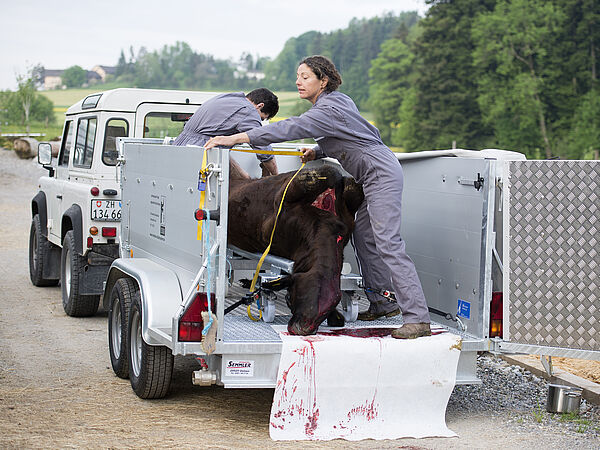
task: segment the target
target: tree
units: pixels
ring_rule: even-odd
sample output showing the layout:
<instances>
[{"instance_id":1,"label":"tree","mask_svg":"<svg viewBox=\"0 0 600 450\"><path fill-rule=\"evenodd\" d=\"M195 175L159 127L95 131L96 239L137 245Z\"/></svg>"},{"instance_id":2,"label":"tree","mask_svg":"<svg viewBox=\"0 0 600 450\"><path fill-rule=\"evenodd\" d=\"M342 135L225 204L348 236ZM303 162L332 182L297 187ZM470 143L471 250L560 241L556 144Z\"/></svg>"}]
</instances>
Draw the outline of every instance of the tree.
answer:
<instances>
[{"instance_id":1,"label":"tree","mask_svg":"<svg viewBox=\"0 0 600 450\"><path fill-rule=\"evenodd\" d=\"M488 145L492 135L491 130L482 122L480 109L477 100L476 79L472 59L472 50L474 46L470 31L474 18L480 13L493 9L495 0L475 0L433 1L429 0L430 8L425 18L419 22L420 34L411 49L415 56L413 92L410 100L414 111L404 111L405 118L409 118L413 123L407 123L403 118L400 130L407 151L450 148L454 141L463 148L481 148Z\"/></svg>"},{"instance_id":2,"label":"tree","mask_svg":"<svg viewBox=\"0 0 600 450\"><path fill-rule=\"evenodd\" d=\"M26 130L28 137L30 132L30 112L36 89L33 76L31 70L26 74L21 74L17 75L17 83L18 87L17 92L17 97L24 114L24 122L26 126Z\"/></svg>"},{"instance_id":3,"label":"tree","mask_svg":"<svg viewBox=\"0 0 600 450\"><path fill-rule=\"evenodd\" d=\"M82 86L87 80L87 72L78 65L74 65L66 69L63 73L61 77L63 84L70 88L77 88Z\"/></svg>"},{"instance_id":4,"label":"tree","mask_svg":"<svg viewBox=\"0 0 600 450\"><path fill-rule=\"evenodd\" d=\"M399 139L394 139L391 132L400 125L400 107L411 84L410 76L414 57L407 46L399 39L391 39L383 42L379 56L372 61L369 73L370 83L370 105L375 117L375 122L379 129L383 140L390 145L401 146Z\"/></svg>"},{"instance_id":5,"label":"tree","mask_svg":"<svg viewBox=\"0 0 600 450\"><path fill-rule=\"evenodd\" d=\"M520 149L534 157L536 148L543 148L547 158L553 157L552 139L547 118L549 107L546 80L556 76L557 67L550 63L549 55L552 51L553 40L565 18L561 10L551 3L540 0L499 0L492 12L482 14L474 21L472 36L476 46L473 55L474 62L479 71L478 82L478 100L485 122L493 127L500 147Z\"/></svg>"},{"instance_id":6,"label":"tree","mask_svg":"<svg viewBox=\"0 0 600 450\"><path fill-rule=\"evenodd\" d=\"M600 150L600 93L597 89L593 89L583 96L580 106L577 109L574 115L573 127L570 134L571 147L572 151L570 157L578 159L580 158L587 159L598 159Z\"/></svg>"}]
</instances>

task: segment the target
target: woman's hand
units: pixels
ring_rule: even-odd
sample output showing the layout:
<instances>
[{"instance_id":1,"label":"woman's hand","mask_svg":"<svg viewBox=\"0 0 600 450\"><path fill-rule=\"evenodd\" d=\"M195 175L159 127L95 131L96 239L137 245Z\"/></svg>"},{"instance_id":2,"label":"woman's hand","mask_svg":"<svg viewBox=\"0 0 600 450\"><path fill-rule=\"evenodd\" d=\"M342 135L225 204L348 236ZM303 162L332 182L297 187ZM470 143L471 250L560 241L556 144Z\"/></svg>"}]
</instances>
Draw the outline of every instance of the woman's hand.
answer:
<instances>
[{"instance_id":1,"label":"woman's hand","mask_svg":"<svg viewBox=\"0 0 600 450\"><path fill-rule=\"evenodd\" d=\"M309 161L314 160L316 155L314 149L310 148L303 148L299 149L304 153L300 156L302 162L305 163Z\"/></svg>"}]
</instances>

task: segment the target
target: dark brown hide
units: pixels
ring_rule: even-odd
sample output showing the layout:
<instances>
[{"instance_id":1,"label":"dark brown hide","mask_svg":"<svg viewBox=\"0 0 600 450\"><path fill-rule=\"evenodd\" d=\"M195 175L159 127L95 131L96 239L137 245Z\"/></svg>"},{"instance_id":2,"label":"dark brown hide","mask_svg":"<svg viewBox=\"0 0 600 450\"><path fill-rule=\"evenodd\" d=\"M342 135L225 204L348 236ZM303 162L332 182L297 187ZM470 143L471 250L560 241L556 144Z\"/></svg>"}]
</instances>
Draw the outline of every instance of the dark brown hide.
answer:
<instances>
[{"instance_id":1,"label":"dark brown hide","mask_svg":"<svg viewBox=\"0 0 600 450\"><path fill-rule=\"evenodd\" d=\"M338 168L330 165L324 165L317 168L303 169L289 186L278 221L270 253L294 261L289 304L293 316L288 323L288 330L291 334L302 335L314 334L325 318L334 311L341 298L340 284L343 250L349 239L354 226L354 215L363 199L362 188L351 178L344 178ZM295 172L291 172L265 178L249 180L237 176L232 173L230 179L228 237L230 243L247 251L262 253L268 245L276 215L285 187ZM335 214L312 205L316 198L329 188L335 192Z\"/></svg>"}]
</instances>

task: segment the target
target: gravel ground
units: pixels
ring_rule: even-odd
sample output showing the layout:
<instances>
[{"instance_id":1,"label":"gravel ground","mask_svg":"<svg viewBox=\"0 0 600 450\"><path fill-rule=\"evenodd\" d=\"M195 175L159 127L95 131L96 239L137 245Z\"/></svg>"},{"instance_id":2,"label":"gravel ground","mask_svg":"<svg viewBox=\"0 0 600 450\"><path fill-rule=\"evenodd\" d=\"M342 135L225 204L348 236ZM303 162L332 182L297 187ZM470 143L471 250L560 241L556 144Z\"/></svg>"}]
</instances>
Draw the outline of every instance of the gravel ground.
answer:
<instances>
[{"instance_id":1,"label":"gravel ground","mask_svg":"<svg viewBox=\"0 0 600 450\"><path fill-rule=\"evenodd\" d=\"M466 414L481 413L504 417L508 412L508 423L518 431L535 430L550 430L568 435L599 439L597 448L600 448L600 406L594 405L582 398L579 417L573 414L556 414L546 412L546 402L549 382L520 367L510 365L500 358L486 353L478 357L477 372L482 381L482 385L455 386L447 409Z\"/></svg>"},{"instance_id":2,"label":"gravel ground","mask_svg":"<svg viewBox=\"0 0 600 450\"><path fill-rule=\"evenodd\" d=\"M59 288L35 288L30 284L27 269L27 238L29 229L28 202L37 190L37 177L48 173L33 160L19 160L13 152L0 150L0 261L0 369L0 448L174 448L308 448L513 449L545 448L560 449L600 449L600 407L589 404L583 400L579 416L546 413L547 381L488 353L478 358L478 374L483 384L455 387L448 405L446 415L447 425L460 436L447 439L403 439L395 441L344 441L275 443L268 437L268 422L272 390L225 390L218 387L205 388L191 387L189 380L190 371L195 369L194 362L183 359L176 363L172 393L163 401L141 401L132 393L127 380L116 379L110 368L106 347L106 313L102 312L95 317L77 320L63 315Z\"/></svg>"}]
</instances>

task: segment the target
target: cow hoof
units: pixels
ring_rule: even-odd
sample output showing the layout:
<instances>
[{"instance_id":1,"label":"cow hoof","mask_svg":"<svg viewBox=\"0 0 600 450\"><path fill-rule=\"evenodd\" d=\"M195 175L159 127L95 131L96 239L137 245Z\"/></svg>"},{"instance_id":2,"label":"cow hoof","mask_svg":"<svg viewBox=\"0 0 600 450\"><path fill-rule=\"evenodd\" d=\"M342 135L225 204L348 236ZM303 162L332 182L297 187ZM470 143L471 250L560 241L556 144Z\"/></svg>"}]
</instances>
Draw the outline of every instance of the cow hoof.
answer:
<instances>
[{"instance_id":1,"label":"cow hoof","mask_svg":"<svg viewBox=\"0 0 600 450\"><path fill-rule=\"evenodd\" d=\"M345 319L343 315L338 311L337 310L333 310L328 316L327 318L327 322L328 326L333 327L343 327L345 324Z\"/></svg>"}]
</instances>

